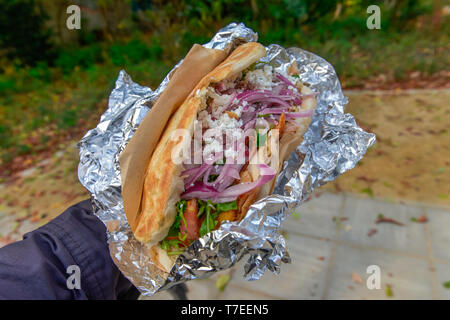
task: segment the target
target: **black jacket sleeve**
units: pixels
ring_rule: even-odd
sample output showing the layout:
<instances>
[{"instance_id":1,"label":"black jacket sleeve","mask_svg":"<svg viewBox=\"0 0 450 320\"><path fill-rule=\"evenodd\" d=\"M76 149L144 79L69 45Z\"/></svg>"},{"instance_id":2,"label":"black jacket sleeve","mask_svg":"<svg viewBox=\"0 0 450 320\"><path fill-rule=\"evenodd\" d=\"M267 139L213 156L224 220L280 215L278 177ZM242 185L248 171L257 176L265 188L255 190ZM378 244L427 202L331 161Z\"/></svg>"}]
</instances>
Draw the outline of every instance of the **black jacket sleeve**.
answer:
<instances>
[{"instance_id":1,"label":"black jacket sleeve","mask_svg":"<svg viewBox=\"0 0 450 320\"><path fill-rule=\"evenodd\" d=\"M24 240L12 243L0 249L0 299L7 299L136 299L139 295L138 291L121 273L115 265L110 256L106 236L106 229L104 225L92 212L90 201L86 200L71 207L59 216L40 228L24 235ZM79 270L79 282L74 280L74 273ZM72 285L68 285L68 279L72 276L69 281ZM75 287L78 282L80 289Z\"/></svg>"}]
</instances>

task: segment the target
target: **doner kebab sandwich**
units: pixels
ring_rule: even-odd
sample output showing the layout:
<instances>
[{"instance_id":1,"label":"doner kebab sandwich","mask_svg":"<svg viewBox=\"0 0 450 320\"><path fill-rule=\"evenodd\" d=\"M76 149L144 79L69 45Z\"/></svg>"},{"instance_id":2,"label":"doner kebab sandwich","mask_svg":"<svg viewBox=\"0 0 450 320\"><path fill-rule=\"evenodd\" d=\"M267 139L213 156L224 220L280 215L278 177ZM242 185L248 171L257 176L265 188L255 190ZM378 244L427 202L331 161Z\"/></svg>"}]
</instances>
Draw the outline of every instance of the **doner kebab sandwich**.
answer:
<instances>
[{"instance_id":1,"label":"doner kebab sandwich","mask_svg":"<svg viewBox=\"0 0 450 320\"><path fill-rule=\"evenodd\" d=\"M220 64L200 81L168 122L147 166L144 182L141 207L136 219L133 232L138 240L151 246L152 255L158 267L164 272L170 272L176 259L191 243L217 228L225 221L239 221L244 218L250 206L258 200L272 193L277 175L288 156L302 141L315 109L316 101L312 90L300 82L296 64L291 65L286 73L275 71L273 67L261 61L266 55L265 47L254 41L239 46Z\"/></svg>"}]
</instances>

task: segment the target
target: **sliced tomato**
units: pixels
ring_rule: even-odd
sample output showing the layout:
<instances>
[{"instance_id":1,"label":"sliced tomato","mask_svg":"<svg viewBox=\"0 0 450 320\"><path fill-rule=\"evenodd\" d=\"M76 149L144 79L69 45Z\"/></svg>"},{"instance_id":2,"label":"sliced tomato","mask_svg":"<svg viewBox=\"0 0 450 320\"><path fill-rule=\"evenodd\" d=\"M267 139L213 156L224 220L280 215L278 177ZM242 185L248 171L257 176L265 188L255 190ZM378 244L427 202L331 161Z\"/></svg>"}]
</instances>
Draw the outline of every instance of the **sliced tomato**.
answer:
<instances>
[{"instance_id":1,"label":"sliced tomato","mask_svg":"<svg viewBox=\"0 0 450 320\"><path fill-rule=\"evenodd\" d=\"M198 213L198 207L196 199L192 199L187 201L186 209L184 212L184 222L182 218L180 225L180 231L182 239L187 234L186 240L192 241L197 240L200 236L199 229L200 231L201 222L199 218L197 217Z\"/></svg>"}]
</instances>

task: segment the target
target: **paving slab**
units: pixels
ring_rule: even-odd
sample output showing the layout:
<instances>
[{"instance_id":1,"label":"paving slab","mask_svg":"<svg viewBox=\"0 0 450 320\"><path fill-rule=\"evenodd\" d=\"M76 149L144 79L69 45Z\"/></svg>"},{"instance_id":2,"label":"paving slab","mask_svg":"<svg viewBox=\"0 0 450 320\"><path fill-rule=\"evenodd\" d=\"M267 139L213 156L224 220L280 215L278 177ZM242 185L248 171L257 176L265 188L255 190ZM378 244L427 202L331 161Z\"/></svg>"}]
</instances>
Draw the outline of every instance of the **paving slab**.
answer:
<instances>
[{"instance_id":1,"label":"paving slab","mask_svg":"<svg viewBox=\"0 0 450 320\"><path fill-rule=\"evenodd\" d=\"M444 259L450 262L450 228L449 230L450 222L450 212L442 209L426 209L428 219L428 223L429 227L433 256L438 259Z\"/></svg>"},{"instance_id":2,"label":"paving slab","mask_svg":"<svg viewBox=\"0 0 450 320\"><path fill-rule=\"evenodd\" d=\"M450 300L450 264L438 263L435 266L436 279L436 283L438 294L439 299L443 299Z\"/></svg>"},{"instance_id":3,"label":"paving slab","mask_svg":"<svg viewBox=\"0 0 450 320\"><path fill-rule=\"evenodd\" d=\"M346 242L362 246L374 247L400 251L423 256L427 256L425 232L423 224L410 221L413 218L418 218L423 212L423 208L419 206L413 206L395 203L388 203L377 200L346 196L344 216L349 219L342 223L343 230L339 235L339 242ZM394 219L404 224L404 226L400 226L390 223L382 223L376 224L375 222L380 214L385 217ZM369 236L370 229L376 229L376 233Z\"/></svg>"},{"instance_id":4,"label":"paving slab","mask_svg":"<svg viewBox=\"0 0 450 320\"><path fill-rule=\"evenodd\" d=\"M319 240L306 237L288 234L287 242L290 256L292 260L292 264L281 264L281 271L278 276L267 270L260 280L247 282L242 276L244 262L241 262L233 276L227 288L219 298L222 299L236 299L237 295L241 299L257 299L264 296L264 299L320 299L325 288L326 272L332 248L333 243L330 241Z\"/></svg>"},{"instance_id":5,"label":"paving slab","mask_svg":"<svg viewBox=\"0 0 450 320\"><path fill-rule=\"evenodd\" d=\"M333 221L333 216L338 216L342 206L343 200L343 196L329 193L325 193L315 197L299 206L295 211L285 222L282 227L282 229L288 232L322 238L333 239L336 233L336 225Z\"/></svg>"},{"instance_id":6,"label":"paving slab","mask_svg":"<svg viewBox=\"0 0 450 320\"><path fill-rule=\"evenodd\" d=\"M244 260L238 263L233 269L220 272L207 279L195 280L187 282L188 290L188 297L190 300L207 299L240 300L263 299L320 299L323 293L325 286L325 277L333 242L295 235L288 235L287 243L292 260L292 264L282 264L280 274L276 275L267 270L260 280L252 281L248 281L244 279L243 274ZM220 292L216 287L216 281L218 277L227 273L231 274L231 279L224 291ZM165 299L174 299L168 292L161 292L153 297L144 299L156 300Z\"/></svg>"},{"instance_id":7,"label":"paving slab","mask_svg":"<svg viewBox=\"0 0 450 320\"><path fill-rule=\"evenodd\" d=\"M348 194L323 193L300 206L285 222L282 227L293 264L283 264L279 276L267 271L260 280L248 282L243 277L244 260L232 269L220 272L207 279L188 281L188 298L192 300L205 299L371 299L450 299L450 291L442 285L450 280L450 233L447 228L450 224L450 211L440 208L409 204L389 203L374 199L359 198ZM19 241L23 234L37 228L38 224L25 220L17 223L17 215L0 213L0 234L5 236L14 230L12 236L17 236ZM378 265L381 269L381 290L369 290L366 285L367 274L366 270L369 265ZM231 273L231 280L223 293L216 288L216 281L219 276L226 273ZM403 222L405 227L387 223L374 224L379 214ZM170 292L162 292L150 298L142 297L151 300L174 299ZM424 213L428 215L428 223L413 223L410 218L416 218ZM362 283L355 282L352 278L353 271L361 277ZM386 296L386 284L392 287L393 297ZM367 236L371 228L378 229L375 234ZM348 218L338 223L332 217Z\"/></svg>"},{"instance_id":8,"label":"paving slab","mask_svg":"<svg viewBox=\"0 0 450 320\"><path fill-rule=\"evenodd\" d=\"M409 256L391 253L381 249L369 249L352 247L340 245L337 248L333 267L330 276L329 286L324 299L433 299L433 294L432 283L430 275L430 271L428 260ZM379 266L381 275L380 280L380 289L368 289L366 282L371 274L366 272L369 265L375 265ZM393 295L391 298L387 293L386 288L387 284L391 287ZM354 281L353 273L356 273L360 278ZM358 280L362 280L361 284Z\"/></svg>"}]
</instances>

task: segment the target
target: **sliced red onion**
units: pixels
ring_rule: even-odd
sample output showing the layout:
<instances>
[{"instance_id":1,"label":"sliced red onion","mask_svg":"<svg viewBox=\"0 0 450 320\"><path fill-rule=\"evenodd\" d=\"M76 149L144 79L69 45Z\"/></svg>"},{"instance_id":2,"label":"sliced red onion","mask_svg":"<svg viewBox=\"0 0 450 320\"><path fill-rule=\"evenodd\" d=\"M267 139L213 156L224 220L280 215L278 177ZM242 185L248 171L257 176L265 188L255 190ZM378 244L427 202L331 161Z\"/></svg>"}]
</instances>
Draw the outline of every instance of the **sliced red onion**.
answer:
<instances>
[{"instance_id":1,"label":"sliced red onion","mask_svg":"<svg viewBox=\"0 0 450 320\"><path fill-rule=\"evenodd\" d=\"M297 98L293 100L293 103L297 105L301 105L303 101L302 100L301 98Z\"/></svg>"},{"instance_id":2,"label":"sliced red onion","mask_svg":"<svg viewBox=\"0 0 450 320\"><path fill-rule=\"evenodd\" d=\"M258 90L246 89L238 94L235 87L227 90L232 96L229 102L219 109L223 112L231 107L240 105L244 101L248 102L242 109L242 113L240 119L244 124L240 127L245 130L254 128L262 120L264 124L264 129L269 129L269 123L276 124L279 120L280 114L285 113L288 127L290 122L292 124L295 118L310 117L314 112L313 110L296 112L289 112L289 108L294 104L299 106L302 102L302 97L305 98L315 95L302 95L291 81L281 74L276 74L276 78L280 81L270 90ZM202 165L186 169L182 174L187 176L185 185L186 189L182 196L184 198L197 198L205 200L211 199L215 202L222 202L234 200L238 196L260 186L273 178L276 173L273 169L265 165L260 165L261 175L257 181L250 183L243 183L236 185L232 185L234 181L240 179L239 173L243 165L239 165L227 163L223 166L215 166L212 164L223 156L221 152L216 159L211 159ZM249 150L245 143L239 143L232 148L242 151L250 157L255 154L256 150ZM208 182L210 174L219 174L214 182ZM225 86L221 83L216 88L222 95L225 88ZM270 114L270 119L263 119L257 118L256 115ZM197 180L203 176L201 182Z\"/></svg>"},{"instance_id":3,"label":"sliced red onion","mask_svg":"<svg viewBox=\"0 0 450 320\"><path fill-rule=\"evenodd\" d=\"M227 177L230 165L226 163L223 167L222 165L222 169L214 184L220 184L220 183L226 175Z\"/></svg>"},{"instance_id":4,"label":"sliced red onion","mask_svg":"<svg viewBox=\"0 0 450 320\"><path fill-rule=\"evenodd\" d=\"M204 184L203 182L197 182L181 195L181 199L190 199L195 198L203 200L211 200L215 203L219 203L226 202L234 200L239 196L263 185L274 178L277 172L272 168L264 164L259 165L260 172L260 176L256 181L248 183L242 183L235 185L229 187L221 192L220 192L213 188Z\"/></svg>"},{"instance_id":5,"label":"sliced red onion","mask_svg":"<svg viewBox=\"0 0 450 320\"><path fill-rule=\"evenodd\" d=\"M182 176L187 175L187 177L185 180L185 188L189 186L195 181L211 167L211 165L206 163L205 163L200 166L200 167L187 170L183 171L181 174Z\"/></svg>"},{"instance_id":6,"label":"sliced red onion","mask_svg":"<svg viewBox=\"0 0 450 320\"><path fill-rule=\"evenodd\" d=\"M206 200L214 198L218 193L214 188L206 185L202 182L198 181L186 191L185 192L181 194L181 198L184 199L191 199L195 198L203 200Z\"/></svg>"},{"instance_id":7,"label":"sliced red onion","mask_svg":"<svg viewBox=\"0 0 450 320\"><path fill-rule=\"evenodd\" d=\"M253 90L247 89L249 90L245 90L237 95L236 98L240 100L241 100L247 97L248 96L252 95L256 93L258 93L258 91L254 90Z\"/></svg>"},{"instance_id":8,"label":"sliced red onion","mask_svg":"<svg viewBox=\"0 0 450 320\"><path fill-rule=\"evenodd\" d=\"M312 116L314 114L314 110L306 110L308 111L296 112L288 112L284 114L288 117L297 118L303 118Z\"/></svg>"},{"instance_id":9,"label":"sliced red onion","mask_svg":"<svg viewBox=\"0 0 450 320\"><path fill-rule=\"evenodd\" d=\"M240 176L238 167L236 167L236 165L234 166L230 166L229 170L228 171L228 176L238 180L240 179Z\"/></svg>"},{"instance_id":10,"label":"sliced red onion","mask_svg":"<svg viewBox=\"0 0 450 320\"><path fill-rule=\"evenodd\" d=\"M221 192L227 188L231 185L233 184L236 179L232 177L228 176L226 177L225 177L221 183L215 186L218 192Z\"/></svg>"},{"instance_id":11,"label":"sliced red onion","mask_svg":"<svg viewBox=\"0 0 450 320\"><path fill-rule=\"evenodd\" d=\"M259 164L260 174L259 178L255 181L250 183L242 183L232 186L217 194L213 201L214 202L224 202L229 201L229 199L235 198L254 189L263 185L274 178L277 172L272 168L264 164Z\"/></svg>"},{"instance_id":12,"label":"sliced red onion","mask_svg":"<svg viewBox=\"0 0 450 320\"><path fill-rule=\"evenodd\" d=\"M289 86L293 86L294 88L296 87L295 84L294 84L285 77L278 73L276 75L277 78Z\"/></svg>"},{"instance_id":13,"label":"sliced red onion","mask_svg":"<svg viewBox=\"0 0 450 320\"><path fill-rule=\"evenodd\" d=\"M191 168L183 171L180 176L186 176L185 183L185 188L189 187L192 183L202 176L207 170L213 166L214 162L215 162L222 158L222 154L221 153L217 153L213 158L206 160L203 164L198 167Z\"/></svg>"},{"instance_id":14,"label":"sliced red onion","mask_svg":"<svg viewBox=\"0 0 450 320\"><path fill-rule=\"evenodd\" d=\"M272 90L272 93L276 95L280 94L282 89L285 87L281 84L276 85Z\"/></svg>"},{"instance_id":15,"label":"sliced red onion","mask_svg":"<svg viewBox=\"0 0 450 320\"><path fill-rule=\"evenodd\" d=\"M266 108L259 111L258 110L258 115L273 114L279 114L287 112L290 107L283 107L281 108Z\"/></svg>"},{"instance_id":16,"label":"sliced red onion","mask_svg":"<svg viewBox=\"0 0 450 320\"><path fill-rule=\"evenodd\" d=\"M243 123L243 125L244 127L246 123L255 118L256 114L256 112L249 112L251 111L243 113L242 112L241 119Z\"/></svg>"},{"instance_id":17,"label":"sliced red onion","mask_svg":"<svg viewBox=\"0 0 450 320\"><path fill-rule=\"evenodd\" d=\"M244 131L249 129L253 129L256 123L257 118L253 118L255 119L250 120L246 123L243 125L243 129Z\"/></svg>"}]
</instances>

